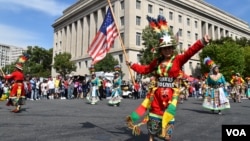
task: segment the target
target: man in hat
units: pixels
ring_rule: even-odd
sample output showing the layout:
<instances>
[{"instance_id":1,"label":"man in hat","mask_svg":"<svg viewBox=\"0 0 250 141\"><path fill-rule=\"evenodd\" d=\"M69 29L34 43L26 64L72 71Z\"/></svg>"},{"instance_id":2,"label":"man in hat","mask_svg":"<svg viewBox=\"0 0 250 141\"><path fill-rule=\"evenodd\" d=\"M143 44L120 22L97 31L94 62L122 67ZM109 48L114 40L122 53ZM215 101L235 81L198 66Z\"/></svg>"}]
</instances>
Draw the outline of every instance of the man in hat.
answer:
<instances>
[{"instance_id":1,"label":"man in hat","mask_svg":"<svg viewBox=\"0 0 250 141\"><path fill-rule=\"evenodd\" d=\"M25 96L24 83L23 85L24 77L22 63L18 63L15 65L15 69L11 74L5 75L6 74L2 74L5 79L11 81L13 81L13 83L11 87L11 91L10 94L9 99L6 105L9 106L11 105L16 107L12 110L12 112L16 113L20 111L21 107L24 103Z\"/></svg>"},{"instance_id":2,"label":"man in hat","mask_svg":"<svg viewBox=\"0 0 250 141\"><path fill-rule=\"evenodd\" d=\"M133 132L139 134L138 126L142 124L137 125L133 124L136 122L148 111L147 115L148 117L147 126L149 133L149 141L152 141L155 136L165 140L171 140L172 133L174 125L176 110L177 103L180 92L179 88L175 88L174 82L177 78L182 67L188 60L205 46L209 43L210 38L208 35L204 35L204 37L196 42L190 47L182 54L175 55L176 42L175 42L173 37L169 33L167 25L166 19L159 14L158 19L156 19L149 17L148 18L151 27L155 32L159 32L162 36L159 37L159 44L157 48L160 54L160 57L154 59L150 64L146 65L141 65L137 63L134 63L127 61L126 62L133 70L140 74L146 74L153 73L156 79L156 83L157 85L153 92L151 90L151 94L146 97L139 107L126 118L127 126L135 131ZM162 30L167 29L164 31Z\"/></svg>"}]
</instances>

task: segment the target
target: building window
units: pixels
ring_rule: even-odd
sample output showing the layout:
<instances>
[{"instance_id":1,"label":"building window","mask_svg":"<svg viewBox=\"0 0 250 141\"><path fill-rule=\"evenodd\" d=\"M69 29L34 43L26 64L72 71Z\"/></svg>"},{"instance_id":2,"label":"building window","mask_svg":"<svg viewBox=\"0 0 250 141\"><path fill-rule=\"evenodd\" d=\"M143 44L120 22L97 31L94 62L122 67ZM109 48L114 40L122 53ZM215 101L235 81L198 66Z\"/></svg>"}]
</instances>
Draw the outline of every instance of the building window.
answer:
<instances>
[{"instance_id":1,"label":"building window","mask_svg":"<svg viewBox=\"0 0 250 141\"><path fill-rule=\"evenodd\" d=\"M142 57L142 55L141 54L137 54L137 62L141 62L140 61Z\"/></svg>"},{"instance_id":2,"label":"building window","mask_svg":"<svg viewBox=\"0 0 250 141\"><path fill-rule=\"evenodd\" d=\"M187 36L190 40L191 36L191 32L189 31L187 31Z\"/></svg>"},{"instance_id":3,"label":"building window","mask_svg":"<svg viewBox=\"0 0 250 141\"><path fill-rule=\"evenodd\" d=\"M195 40L198 40L198 35L199 34L195 33Z\"/></svg>"},{"instance_id":4,"label":"building window","mask_svg":"<svg viewBox=\"0 0 250 141\"><path fill-rule=\"evenodd\" d=\"M183 43L181 42L179 42L179 49L182 54L184 50L183 49Z\"/></svg>"},{"instance_id":5,"label":"building window","mask_svg":"<svg viewBox=\"0 0 250 141\"><path fill-rule=\"evenodd\" d=\"M195 28L198 28L198 23L199 22L195 21Z\"/></svg>"},{"instance_id":6,"label":"building window","mask_svg":"<svg viewBox=\"0 0 250 141\"><path fill-rule=\"evenodd\" d=\"M120 63L123 63L123 54L119 54L119 59Z\"/></svg>"},{"instance_id":7,"label":"building window","mask_svg":"<svg viewBox=\"0 0 250 141\"><path fill-rule=\"evenodd\" d=\"M124 32L120 33L121 38L123 43L124 43L124 33L122 33Z\"/></svg>"},{"instance_id":8,"label":"building window","mask_svg":"<svg viewBox=\"0 0 250 141\"><path fill-rule=\"evenodd\" d=\"M122 11L124 8L124 1L123 0L120 2L121 7Z\"/></svg>"},{"instance_id":9,"label":"building window","mask_svg":"<svg viewBox=\"0 0 250 141\"><path fill-rule=\"evenodd\" d=\"M169 12L169 20L173 20L173 12Z\"/></svg>"},{"instance_id":10,"label":"building window","mask_svg":"<svg viewBox=\"0 0 250 141\"><path fill-rule=\"evenodd\" d=\"M192 69L193 67L192 66L192 62L190 60L189 64L189 68Z\"/></svg>"},{"instance_id":11,"label":"building window","mask_svg":"<svg viewBox=\"0 0 250 141\"><path fill-rule=\"evenodd\" d=\"M181 23L182 23L182 16L180 14L178 17L178 22Z\"/></svg>"},{"instance_id":12,"label":"building window","mask_svg":"<svg viewBox=\"0 0 250 141\"><path fill-rule=\"evenodd\" d=\"M120 17L120 20L121 26L124 26L124 16Z\"/></svg>"},{"instance_id":13,"label":"building window","mask_svg":"<svg viewBox=\"0 0 250 141\"><path fill-rule=\"evenodd\" d=\"M182 29L180 28L178 32L179 36L182 37Z\"/></svg>"},{"instance_id":14,"label":"building window","mask_svg":"<svg viewBox=\"0 0 250 141\"><path fill-rule=\"evenodd\" d=\"M141 9L141 1L140 0L136 0L136 9Z\"/></svg>"},{"instance_id":15,"label":"building window","mask_svg":"<svg viewBox=\"0 0 250 141\"><path fill-rule=\"evenodd\" d=\"M159 10L159 15L163 15L163 9L161 7Z\"/></svg>"},{"instance_id":16,"label":"building window","mask_svg":"<svg viewBox=\"0 0 250 141\"><path fill-rule=\"evenodd\" d=\"M174 32L174 27L172 26L170 26L170 30L173 34Z\"/></svg>"},{"instance_id":17,"label":"building window","mask_svg":"<svg viewBox=\"0 0 250 141\"><path fill-rule=\"evenodd\" d=\"M114 5L112 5L113 12L115 13Z\"/></svg>"},{"instance_id":18,"label":"building window","mask_svg":"<svg viewBox=\"0 0 250 141\"><path fill-rule=\"evenodd\" d=\"M78 62L78 65L80 69L81 67L81 62Z\"/></svg>"},{"instance_id":19,"label":"building window","mask_svg":"<svg viewBox=\"0 0 250 141\"><path fill-rule=\"evenodd\" d=\"M153 11L153 6L149 4L148 7L148 13L152 13Z\"/></svg>"},{"instance_id":20,"label":"building window","mask_svg":"<svg viewBox=\"0 0 250 141\"><path fill-rule=\"evenodd\" d=\"M140 16L136 16L136 25L140 26L141 24L141 17Z\"/></svg>"},{"instance_id":21,"label":"building window","mask_svg":"<svg viewBox=\"0 0 250 141\"><path fill-rule=\"evenodd\" d=\"M190 26L190 20L191 19L187 18L187 25Z\"/></svg>"},{"instance_id":22,"label":"building window","mask_svg":"<svg viewBox=\"0 0 250 141\"><path fill-rule=\"evenodd\" d=\"M192 44L188 44L188 47L192 46L190 45Z\"/></svg>"},{"instance_id":23,"label":"building window","mask_svg":"<svg viewBox=\"0 0 250 141\"><path fill-rule=\"evenodd\" d=\"M136 36L136 45L139 46L141 45L141 33L138 33L137 31Z\"/></svg>"},{"instance_id":24,"label":"building window","mask_svg":"<svg viewBox=\"0 0 250 141\"><path fill-rule=\"evenodd\" d=\"M85 61L85 67L88 68L89 66L88 65L88 61Z\"/></svg>"}]
</instances>

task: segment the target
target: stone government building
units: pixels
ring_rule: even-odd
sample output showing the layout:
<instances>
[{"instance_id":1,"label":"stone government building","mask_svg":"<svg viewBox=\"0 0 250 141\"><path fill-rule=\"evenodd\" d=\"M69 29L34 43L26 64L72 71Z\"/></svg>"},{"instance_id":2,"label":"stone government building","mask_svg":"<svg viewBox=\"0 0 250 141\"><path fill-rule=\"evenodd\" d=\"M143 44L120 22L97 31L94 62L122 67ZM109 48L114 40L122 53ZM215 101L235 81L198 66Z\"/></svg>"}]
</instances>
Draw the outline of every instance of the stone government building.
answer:
<instances>
[{"instance_id":1,"label":"stone government building","mask_svg":"<svg viewBox=\"0 0 250 141\"><path fill-rule=\"evenodd\" d=\"M173 33L179 33L179 44L177 48L180 52L187 49L191 45L198 39L202 38L203 34L209 34L212 39L219 39L222 37L228 36L234 38L234 39L243 37L250 38L250 29L248 23L245 22L217 8L202 0L111 0L112 7L115 15L115 19L120 32L121 37L123 41L129 61L138 62L141 56L139 52L144 46L142 44L142 31L148 24L146 17L148 15L156 18L160 14L165 16ZM53 52L53 57L57 54L64 52L69 52L72 56L72 61L74 61L77 67L76 72L73 72L73 75L80 75L89 74L89 69L91 62L91 58L87 53L88 48L100 27L102 23L108 7L108 2L105 0L78 0L77 2L63 11L63 15L53 22L54 33ZM119 38L118 37L110 51L114 58L118 60L121 65L123 73L125 73L124 80L130 80L130 74L128 68L125 63L125 59ZM200 66L198 53L182 67L186 74L196 76ZM52 76L56 76L56 72L52 68Z\"/></svg>"}]
</instances>

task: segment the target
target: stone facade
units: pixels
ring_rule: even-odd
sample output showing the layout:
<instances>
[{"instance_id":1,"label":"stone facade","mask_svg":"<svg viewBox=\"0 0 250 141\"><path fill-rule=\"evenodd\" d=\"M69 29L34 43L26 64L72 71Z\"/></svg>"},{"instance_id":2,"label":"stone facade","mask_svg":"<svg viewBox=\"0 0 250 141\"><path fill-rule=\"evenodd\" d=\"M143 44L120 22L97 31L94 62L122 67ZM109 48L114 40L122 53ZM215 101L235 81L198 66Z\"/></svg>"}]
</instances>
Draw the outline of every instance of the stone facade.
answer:
<instances>
[{"instance_id":1,"label":"stone facade","mask_svg":"<svg viewBox=\"0 0 250 141\"><path fill-rule=\"evenodd\" d=\"M202 38L203 34L209 34L214 39L218 39L224 36L230 36L234 38L238 38L245 37L250 38L250 30L247 23L201 0L177 0L173 1L165 0L112 0L111 2L115 17L116 22L120 32L121 38L124 44L126 53L124 55L119 38L117 38L110 52L120 63L122 67L122 71L125 73L124 80L129 80L131 77L128 68L125 63L126 57L130 61L135 62L139 62L140 55L139 51L143 48L141 36L142 36L142 31L148 24L146 17L148 15L154 17L162 13L166 18L170 27L174 33L180 32L178 50L180 51L184 51L198 39ZM88 47L92 41L100 27L108 7L108 2L104 0L80 0L63 11L63 15L56 20L53 25L54 31L53 56L61 52L68 52L72 54L72 59L76 64L77 68L76 72L73 72L73 75L84 75L89 73L88 67L91 65L91 58L87 53ZM183 70L190 76L198 73L193 71L199 69L198 53L183 66ZM56 71L52 69L52 76L56 75ZM132 75L136 76L136 74L131 70Z\"/></svg>"}]
</instances>

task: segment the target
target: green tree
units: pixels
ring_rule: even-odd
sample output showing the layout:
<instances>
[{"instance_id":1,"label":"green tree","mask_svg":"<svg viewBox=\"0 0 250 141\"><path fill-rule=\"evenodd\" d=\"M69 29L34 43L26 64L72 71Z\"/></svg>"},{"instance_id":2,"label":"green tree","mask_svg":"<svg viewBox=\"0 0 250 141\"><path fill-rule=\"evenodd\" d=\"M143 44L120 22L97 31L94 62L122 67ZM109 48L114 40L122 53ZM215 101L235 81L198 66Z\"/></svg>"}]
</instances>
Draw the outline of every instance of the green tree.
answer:
<instances>
[{"instance_id":1,"label":"green tree","mask_svg":"<svg viewBox=\"0 0 250 141\"><path fill-rule=\"evenodd\" d=\"M70 61L71 59L71 54L66 52L62 53L60 53L55 56L54 59L54 64L52 66L55 70L58 73L62 76L64 77L67 75L65 74L70 74L71 72L76 70L76 66L74 62Z\"/></svg>"},{"instance_id":2,"label":"green tree","mask_svg":"<svg viewBox=\"0 0 250 141\"><path fill-rule=\"evenodd\" d=\"M31 47L33 46L28 46L27 49L26 53L29 54L29 58L28 61L23 64L23 71L25 75L30 75L40 77L47 77L51 75L51 70L52 54L53 50L52 49L48 50L45 49L37 46ZM15 64L18 62L18 58L16 61L9 65L6 65L4 69L3 67L4 72L6 72L10 73L14 71Z\"/></svg>"},{"instance_id":3,"label":"green tree","mask_svg":"<svg viewBox=\"0 0 250 141\"><path fill-rule=\"evenodd\" d=\"M245 65L245 68L243 74L245 77L249 77L250 75L250 64L249 66L250 62L250 45L244 48L244 50Z\"/></svg>"},{"instance_id":4,"label":"green tree","mask_svg":"<svg viewBox=\"0 0 250 141\"><path fill-rule=\"evenodd\" d=\"M28 46L27 55L28 53L30 57L29 60L25 63L24 70L25 74L29 74L33 76L42 77L46 77L50 76L51 72L52 55L53 51L52 49L47 50L41 47L36 46L32 47L33 46Z\"/></svg>"},{"instance_id":5,"label":"green tree","mask_svg":"<svg viewBox=\"0 0 250 141\"><path fill-rule=\"evenodd\" d=\"M115 59L112 55L108 53L103 60L100 61L94 65L95 71L100 71L109 72L113 72L114 70L114 66L118 65L119 64L118 60Z\"/></svg>"},{"instance_id":6,"label":"green tree","mask_svg":"<svg viewBox=\"0 0 250 141\"><path fill-rule=\"evenodd\" d=\"M157 47L159 43L158 37L157 33L156 33L148 26L144 29L143 30L142 35L142 39L144 42L142 43L144 46L145 47L140 50L141 58L140 63L143 64L148 64L156 57L154 56L159 56L159 53L156 49L155 51L155 47Z\"/></svg>"},{"instance_id":7,"label":"green tree","mask_svg":"<svg viewBox=\"0 0 250 141\"><path fill-rule=\"evenodd\" d=\"M203 60L205 57L209 56L216 64L220 66L220 72L225 76L226 80L230 80L232 73L232 72L236 71L242 74L245 68L245 64L244 49L232 39L227 37L228 38L223 38L220 40L216 40L211 42L208 46L204 48L200 54L201 67L201 71L202 73L206 73L209 72L209 68L208 67L204 65Z\"/></svg>"}]
</instances>

